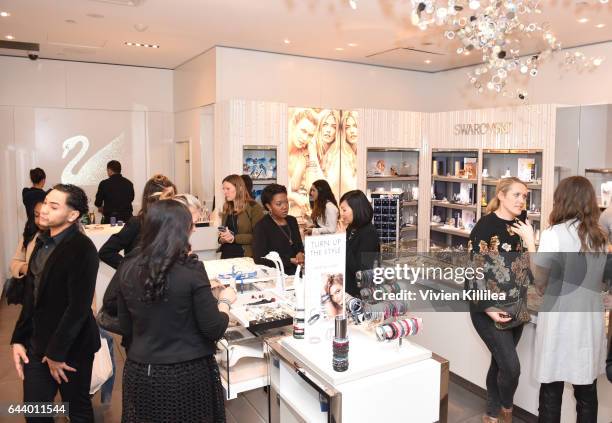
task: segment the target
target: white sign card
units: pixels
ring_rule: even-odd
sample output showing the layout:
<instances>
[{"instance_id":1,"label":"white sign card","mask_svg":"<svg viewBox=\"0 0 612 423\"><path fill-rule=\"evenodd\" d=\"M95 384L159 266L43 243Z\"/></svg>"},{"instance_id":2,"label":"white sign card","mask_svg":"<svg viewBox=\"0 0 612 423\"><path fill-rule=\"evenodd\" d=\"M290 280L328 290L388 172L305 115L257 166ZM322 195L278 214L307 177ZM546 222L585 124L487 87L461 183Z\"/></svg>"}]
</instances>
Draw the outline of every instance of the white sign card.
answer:
<instances>
[{"instance_id":1,"label":"white sign card","mask_svg":"<svg viewBox=\"0 0 612 423\"><path fill-rule=\"evenodd\" d=\"M305 296L305 338L311 342L319 342L332 335L334 316L345 313L344 299L345 295L345 270L346 248L346 233L332 235L308 236L305 240L305 286L304 290Z\"/></svg>"}]
</instances>

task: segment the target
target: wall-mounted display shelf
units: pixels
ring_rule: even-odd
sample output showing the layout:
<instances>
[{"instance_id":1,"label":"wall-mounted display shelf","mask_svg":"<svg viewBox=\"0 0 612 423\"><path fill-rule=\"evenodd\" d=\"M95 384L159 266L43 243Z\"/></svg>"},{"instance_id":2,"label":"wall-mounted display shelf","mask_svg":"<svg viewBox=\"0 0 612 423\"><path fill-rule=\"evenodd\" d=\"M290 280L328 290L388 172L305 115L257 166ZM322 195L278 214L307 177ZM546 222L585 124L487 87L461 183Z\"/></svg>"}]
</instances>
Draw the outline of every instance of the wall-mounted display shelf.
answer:
<instances>
[{"instance_id":1,"label":"wall-mounted display shelf","mask_svg":"<svg viewBox=\"0 0 612 423\"><path fill-rule=\"evenodd\" d=\"M277 146L253 146L245 145L243 148L243 174L249 175L253 181L253 190L252 194L255 199L259 201L262 192L265 186L277 182Z\"/></svg>"},{"instance_id":2,"label":"wall-mounted display shelf","mask_svg":"<svg viewBox=\"0 0 612 423\"><path fill-rule=\"evenodd\" d=\"M398 252L405 246L416 240L417 235L418 209L418 191L419 151L415 149L398 149L368 148L367 153L367 179L366 177L367 195L371 199L374 210L374 224L377 230L382 246L383 253Z\"/></svg>"},{"instance_id":3,"label":"wall-mounted display shelf","mask_svg":"<svg viewBox=\"0 0 612 423\"><path fill-rule=\"evenodd\" d=\"M432 154L432 176L430 226L430 245L442 248L449 247L467 246L467 242L470 232L478 218L478 162L479 152L475 150L457 150L433 149Z\"/></svg>"}]
</instances>

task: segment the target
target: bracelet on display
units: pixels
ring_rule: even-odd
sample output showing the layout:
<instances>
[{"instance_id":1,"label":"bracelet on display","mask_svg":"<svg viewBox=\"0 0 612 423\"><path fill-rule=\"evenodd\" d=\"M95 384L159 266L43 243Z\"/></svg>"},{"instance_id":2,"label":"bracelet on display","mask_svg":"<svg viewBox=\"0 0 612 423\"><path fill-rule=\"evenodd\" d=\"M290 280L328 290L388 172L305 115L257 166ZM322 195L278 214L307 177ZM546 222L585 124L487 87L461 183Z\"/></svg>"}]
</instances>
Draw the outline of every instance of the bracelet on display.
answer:
<instances>
[{"instance_id":1,"label":"bracelet on display","mask_svg":"<svg viewBox=\"0 0 612 423\"><path fill-rule=\"evenodd\" d=\"M399 320L389 323L380 325L376 327L375 331L378 341L390 341L409 336L413 336L419 333L422 329L422 318L408 318L406 319Z\"/></svg>"}]
</instances>

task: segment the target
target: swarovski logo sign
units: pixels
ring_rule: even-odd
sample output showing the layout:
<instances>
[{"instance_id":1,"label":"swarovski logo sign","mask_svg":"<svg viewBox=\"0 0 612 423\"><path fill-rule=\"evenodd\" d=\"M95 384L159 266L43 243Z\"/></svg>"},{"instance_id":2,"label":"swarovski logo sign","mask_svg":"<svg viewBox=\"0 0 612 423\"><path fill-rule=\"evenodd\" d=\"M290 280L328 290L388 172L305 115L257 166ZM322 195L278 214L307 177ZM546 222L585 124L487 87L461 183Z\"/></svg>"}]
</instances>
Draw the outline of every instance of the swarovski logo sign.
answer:
<instances>
[{"instance_id":1,"label":"swarovski logo sign","mask_svg":"<svg viewBox=\"0 0 612 423\"><path fill-rule=\"evenodd\" d=\"M464 124L459 124L455 125L454 130L454 135L480 135L495 134L502 135L509 134L511 129L512 123L510 122L496 122L492 123L486 123Z\"/></svg>"}]
</instances>

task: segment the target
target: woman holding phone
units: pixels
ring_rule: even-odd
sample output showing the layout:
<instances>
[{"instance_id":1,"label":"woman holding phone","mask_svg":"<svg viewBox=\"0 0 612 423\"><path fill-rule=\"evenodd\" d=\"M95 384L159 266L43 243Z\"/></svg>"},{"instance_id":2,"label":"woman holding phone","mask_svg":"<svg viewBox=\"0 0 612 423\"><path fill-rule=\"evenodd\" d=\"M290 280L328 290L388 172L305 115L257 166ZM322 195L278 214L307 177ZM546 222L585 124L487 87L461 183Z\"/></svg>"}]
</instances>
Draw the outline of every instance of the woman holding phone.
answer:
<instances>
[{"instance_id":1,"label":"woman holding phone","mask_svg":"<svg viewBox=\"0 0 612 423\"><path fill-rule=\"evenodd\" d=\"M240 176L234 174L226 177L223 181L223 190L225 201L221 215L222 226L219 227L219 234L218 238L220 246L221 255L221 259L241 257L252 257L252 252L253 230L255 226L264 215L264 210L260 204L251 199L244 182Z\"/></svg>"},{"instance_id":2,"label":"woman holding phone","mask_svg":"<svg viewBox=\"0 0 612 423\"><path fill-rule=\"evenodd\" d=\"M484 290L494 293L506 293L506 301L475 301L470 303L470 314L472 322L478 334L491 352L492 357L486 380L487 390L487 410L482 419L484 423L495 422L512 422L513 397L518 385L520 373L520 365L516 348L522 333L523 323L507 313L505 305L519 302L532 278L529 266L529 257L524 252L522 240L533 240L533 229L519 219L527 216L524 212L528 191L526 184L518 178L502 178L497 185L495 196L488 204L487 214L479 220L471 233L468 248L473 254L474 264L485 268L485 279L466 282L466 289L471 290Z\"/></svg>"}]
</instances>

